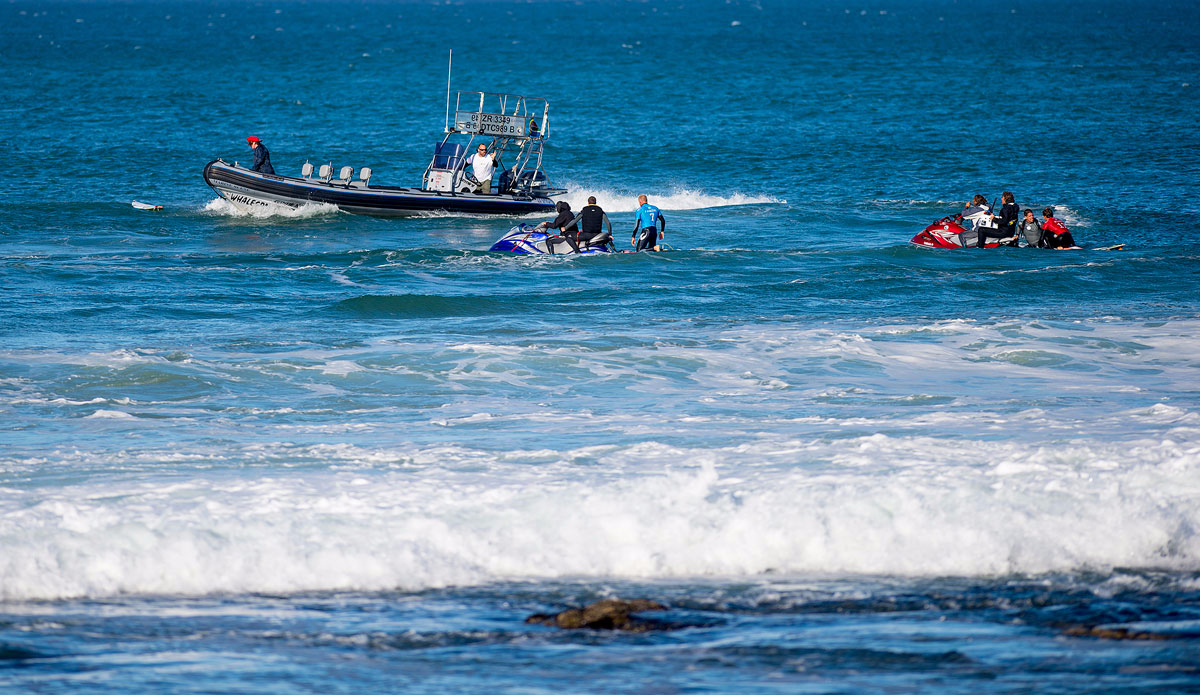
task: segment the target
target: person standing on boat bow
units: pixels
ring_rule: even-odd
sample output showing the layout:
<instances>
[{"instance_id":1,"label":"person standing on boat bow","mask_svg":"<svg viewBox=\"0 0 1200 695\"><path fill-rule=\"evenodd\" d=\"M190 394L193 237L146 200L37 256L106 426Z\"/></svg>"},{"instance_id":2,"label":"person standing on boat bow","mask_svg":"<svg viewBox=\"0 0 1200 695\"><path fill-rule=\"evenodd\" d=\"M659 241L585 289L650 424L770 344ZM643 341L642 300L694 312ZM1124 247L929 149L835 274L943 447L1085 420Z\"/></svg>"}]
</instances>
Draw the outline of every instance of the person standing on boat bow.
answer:
<instances>
[{"instance_id":1,"label":"person standing on boat bow","mask_svg":"<svg viewBox=\"0 0 1200 695\"><path fill-rule=\"evenodd\" d=\"M270 158L269 152L258 137L249 135L246 139L253 152L253 159L252 170L262 173L269 174L275 174Z\"/></svg>"},{"instance_id":2,"label":"person standing on boat bow","mask_svg":"<svg viewBox=\"0 0 1200 695\"><path fill-rule=\"evenodd\" d=\"M491 193L491 179L498 166L497 156L495 153L488 155L486 144L479 144L476 153L467 158L466 163L472 167L474 176L480 185L477 192L487 194Z\"/></svg>"},{"instance_id":3,"label":"person standing on boat bow","mask_svg":"<svg viewBox=\"0 0 1200 695\"><path fill-rule=\"evenodd\" d=\"M651 249L655 251L661 250L658 242L665 238L665 218L657 207L649 204L646 194L642 194L637 197L640 206L635 212L635 224L631 241L636 251Z\"/></svg>"}]
</instances>

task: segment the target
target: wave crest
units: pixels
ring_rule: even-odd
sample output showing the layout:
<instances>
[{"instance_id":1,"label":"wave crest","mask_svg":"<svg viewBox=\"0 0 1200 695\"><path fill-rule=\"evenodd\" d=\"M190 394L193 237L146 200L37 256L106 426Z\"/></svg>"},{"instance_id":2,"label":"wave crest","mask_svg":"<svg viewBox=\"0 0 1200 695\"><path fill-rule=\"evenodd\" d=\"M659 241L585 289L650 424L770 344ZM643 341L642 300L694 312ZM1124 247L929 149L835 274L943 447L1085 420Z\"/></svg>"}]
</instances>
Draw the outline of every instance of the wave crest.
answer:
<instances>
[{"instance_id":1,"label":"wave crest","mask_svg":"<svg viewBox=\"0 0 1200 695\"><path fill-rule=\"evenodd\" d=\"M561 198L571 204L573 210L577 210L586 205L588 196L597 196L598 204L607 212L632 212L638 208L637 197L640 193L645 193L652 204L664 210L689 210L733 206L765 204L787 204L786 200L767 195L744 194L740 192L734 192L727 195L715 195L691 188L677 187L664 192L647 191L629 192L568 182L565 186L570 192Z\"/></svg>"},{"instance_id":2,"label":"wave crest","mask_svg":"<svg viewBox=\"0 0 1200 695\"><path fill-rule=\"evenodd\" d=\"M528 579L583 577L663 578L844 573L916 576L982 576L1138 567L1193 571L1200 567L1200 500L1194 493L1200 457L1169 442L1106 446L1043 446L872 435L831 442L789 440L718 449L684 449L654 442L566 451L557 464L541 450L495 454L449 445L382 450L348 445L278 445L278 454L344 462L336 471L242 479L181 481L170 485L130 480L65 487L31 501L25 492L0 491L0 600L137 594L414 589ZM593 472L545 481L547 470L578 470L575 459L596 459ZM809 462L783 471L771 462L798 456ZM520 458L542 461L538 466L512 465Z\"/></svg>"}]
</instances>

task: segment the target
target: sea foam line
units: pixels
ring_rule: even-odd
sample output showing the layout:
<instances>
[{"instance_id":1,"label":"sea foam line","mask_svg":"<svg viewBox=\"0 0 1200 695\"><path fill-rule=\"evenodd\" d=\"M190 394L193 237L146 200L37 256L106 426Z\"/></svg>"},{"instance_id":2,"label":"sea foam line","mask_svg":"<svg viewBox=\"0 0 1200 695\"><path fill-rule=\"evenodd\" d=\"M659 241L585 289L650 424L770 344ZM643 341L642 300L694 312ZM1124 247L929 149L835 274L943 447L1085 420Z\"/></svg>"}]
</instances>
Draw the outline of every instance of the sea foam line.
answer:
<instances>
[{"instance_id":1,"label":"sea foam line","mask_svg":"<svg viewBox=\"0 0 1200 695\"><path fill-rule=\"evenodd\" d=\"M737 192L726 195L717 195L686 187L677 187L664 191L647 190L633 192L569 182L564 185L570 192L560 199L568 201L575 211L587 204L588 196L595 196L599 205L607 212L632 212L638 208L637 195L645 193L651 203L663 210L690 210L720 207L763 204L787 204L786 200L767 195L744 194Z\"/></svg>"},{"instance_id":2,"label":"sea foam line","mask_svg":"<svg viewBox=\"0 0 1200 695\"><path fill-rule=\"evenodd\" d=\"M1102 446L1073 441L1056 447L874 435L842 440L783 440L716 449L686 449L650 442L585 452L600 465L581 468L565 459L537 466L513 465L495 454L447 446L386 452L363 449L362 467L336 471L276 474L253 478L89 482L38 491L0 489L0 598L9 600L121 594L176 594L401 589L568 577L669 578L828 573L977 576L1109 569L1118 566L1197 571L1200 565L1200 446L1149 440ZM408 461L401 467L386 464L390 456Z\"/></svg>"}]
</instances>

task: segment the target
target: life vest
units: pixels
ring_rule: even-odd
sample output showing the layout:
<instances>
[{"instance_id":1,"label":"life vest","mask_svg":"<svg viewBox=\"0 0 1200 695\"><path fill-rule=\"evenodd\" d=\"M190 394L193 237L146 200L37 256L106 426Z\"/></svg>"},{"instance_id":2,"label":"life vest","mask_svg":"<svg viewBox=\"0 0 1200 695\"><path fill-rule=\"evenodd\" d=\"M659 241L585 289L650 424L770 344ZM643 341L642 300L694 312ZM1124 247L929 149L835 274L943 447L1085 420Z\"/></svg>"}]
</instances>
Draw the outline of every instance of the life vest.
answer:
<instances>
[{"instance_id":1,"label":"life vest","mask_svg":"<svg viewBox=\"0 0 1200 695\"><path fill-rule=\"evenodd\" d=\"M982 228L995 229L999 226L992 218L992 214L990 209L980 206L971 206L964 210L962 214L964 220L972 224L972 229L978 229Z\"/></svg>"},{"instance_id":2,"label":"life vest","mask_svg":"<svg viewBox=\"0 0 1200 695\"><path fill-rule=\"evenodd\" d=\"M582 234L592 235L599 234L602 230L602 223L605 213L598 205L586 205L581 211L582 218L580 224Z\"/></svg>"},{"instance_id":3,"label":"life vest","mask_svg":"<svg viewBox=\"0 0 1200 695\"><path fill-rule=\"evenodd\" d=\"M1030 222L1022 221L1020 224L1020 229L1028 245L1032 247L1039 247L1042 245L1043 233L1042 228L1036 220Z\"/></svg>"}]
</instances>

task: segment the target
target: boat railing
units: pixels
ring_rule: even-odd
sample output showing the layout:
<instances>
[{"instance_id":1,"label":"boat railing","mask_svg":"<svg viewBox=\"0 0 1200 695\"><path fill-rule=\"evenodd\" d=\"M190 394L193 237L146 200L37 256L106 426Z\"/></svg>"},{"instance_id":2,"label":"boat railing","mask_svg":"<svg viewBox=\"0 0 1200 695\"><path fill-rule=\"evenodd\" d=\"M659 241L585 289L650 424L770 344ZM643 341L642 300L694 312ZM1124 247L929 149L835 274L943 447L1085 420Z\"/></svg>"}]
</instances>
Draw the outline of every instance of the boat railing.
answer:
<instances>
[{"instance_id":1,"label":"boat railing","mask_svg":"<svg viewBox=\"0 0 1200 695\"><path fill-rule=\"evenodd\" d=\"M422 177L424 189L450 191L458 185L458 172L464 168L468 153L473 152L477 139L487 142L489 151L498 154L501 161L516 148L512 163L506 170L509 180L507 190L531 195L534 188L547 189L549 181L542 166L544 142L547 138L548 103L544 98L507 94L459 90L456 97L453 122L447 125L444 137L437 147ZM453 136L468 136L465 147L449 142Z\"/></svg>"},{"instance_id":2,"label":"boat railing","mask_svg":"<svg viewBox=\"0 0 1200 695\"><path fill-rule=\"evenodd\" d=\"M548 102L543 98L508 94L468 91L459 90L457 94L453 122L446 132L456 132L477 135L541 140L548 138Z\"/></svg>"}]
</instances>

